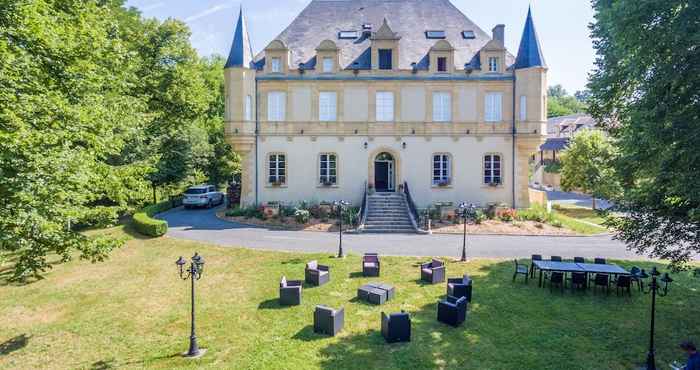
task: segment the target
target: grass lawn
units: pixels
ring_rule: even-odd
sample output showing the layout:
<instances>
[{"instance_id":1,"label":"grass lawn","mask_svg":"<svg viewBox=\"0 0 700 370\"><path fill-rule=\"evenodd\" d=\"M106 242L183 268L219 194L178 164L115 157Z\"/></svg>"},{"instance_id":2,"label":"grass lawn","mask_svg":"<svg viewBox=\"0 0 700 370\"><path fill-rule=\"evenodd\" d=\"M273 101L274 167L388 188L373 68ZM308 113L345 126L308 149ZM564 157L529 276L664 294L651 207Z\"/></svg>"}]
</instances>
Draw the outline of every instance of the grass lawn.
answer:
<instances>
[{"instance_id":1,"label":"grass lawn","mask_svg":"<svg viewBox=\"0 0 700 370\"><path fill-rule=\"evenodd\" d=\"M21 286L3 283L0 287L0 369L216 368L221 369L633 369L645 358L647 344L649 297L634 291L632 297L561 293L537 288L536 281L511 283L512 261L476 260L468 264L447 263L448 276L459 276L467 271L474 279L474 298L465 325L456 329L436 322L436 301L445 294L445 285L420 284L417 264L426 258L384 257L381 281L396 285L397 297L383 306L371 306L354 300L357 286L379 279L359 277L360 258L354 255L340 261L325 254L309 255L266 252L218 247L166 238L145 240L128 236L122 228L112 229L107 232L131 238L125 247L114 252L109 261L98 264L76 261L56 266L43 280ZM699 280L690 273L679 273L669 296L658 300L657 335L659 365L683 357L676 347L679 341L689 338L700 339L700 311ZM205 356L197 361L185 360L178 355L187 349L189 328L189 283L179 280L174 262L179 255L191 256L196 250L206 258L206 270L198 285L198 332L201 347L209 349ZM304 263L313 258L331 266L331 283L318 288L305 287L302 306L282 308L277 303L279 277L284 274L291 279L302 279ZM405 344L386 345L379 332L380 311L393 312L403 309L413 314L413 342ZM335 338L316 335L312 329L312 308L319 303L346 308L345 329ZM619 261L628 268L633 263ZM634 263L649 268L649 263Z\"/></svg>"},{"instance_id":2,"label":"grass lawn","mask_svg":"<svg viewBox=\"0 0 700 370\"><path fill-rule=\"evenodd\" d=\"M553 210L555 218L561 222L564 227L585 235L591 235L604 233L608 231L607 227L602 226L605 220L594 210L587 208L564 204L557 204Z\"/></svg>"}]
</instances>

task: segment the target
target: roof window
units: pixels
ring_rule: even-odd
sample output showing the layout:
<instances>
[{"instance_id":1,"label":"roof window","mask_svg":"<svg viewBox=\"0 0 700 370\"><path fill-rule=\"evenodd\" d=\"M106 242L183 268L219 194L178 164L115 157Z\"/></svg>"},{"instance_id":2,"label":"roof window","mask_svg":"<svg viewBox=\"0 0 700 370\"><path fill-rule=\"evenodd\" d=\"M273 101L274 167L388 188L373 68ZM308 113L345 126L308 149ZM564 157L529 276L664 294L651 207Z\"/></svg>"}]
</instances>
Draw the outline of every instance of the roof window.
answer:
<instances>
[{"instance_id":1,"label":"roof window","mask_svg":"<svg viewBox=\"0 0 700 370\"><path fill-rule=\"evenodd\" d=\"M446 37L445 31L441 30L429 30L425 32L426 38L431 39L445 39Z\"/></svg>"},{"instance_id":2,"label":"roof window","mask_svg":"<svg viewBox=\"0 0 700 370\"><path fill-rule=\"evenodd\" d=\"M475 39L476 37L475 32L471 30L467 30L469 31L462 31L462 35L464 39Z\"/></svg>"},{"instance_id":3,"label":"roof window","mask_svg":"<svg viewBox=\"0 0 700 370\"><path fill-rule=\"evenodd\" d=\"M340 31L338 34L338 38L341 39L354 39L358 38L358 32L356 31Z\"/></svg>"}]
</instances>

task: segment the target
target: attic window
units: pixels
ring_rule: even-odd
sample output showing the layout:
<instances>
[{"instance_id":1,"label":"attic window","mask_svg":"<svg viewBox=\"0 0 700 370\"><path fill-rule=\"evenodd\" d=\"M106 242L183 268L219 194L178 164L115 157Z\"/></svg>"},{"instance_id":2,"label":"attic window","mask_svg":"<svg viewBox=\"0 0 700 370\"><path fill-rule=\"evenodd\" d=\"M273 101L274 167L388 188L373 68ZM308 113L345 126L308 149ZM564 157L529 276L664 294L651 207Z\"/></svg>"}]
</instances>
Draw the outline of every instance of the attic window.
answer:
<instances>
[{"instance_id":1,"label":"attic window","mask_svg":"<svg viewBox=\"0 0 700 370\"><path fill-rule=\"evenodd\" d=\"M476 37L475 32L470 30L468 31L463 31L462 34L463 38L466 39L475 39Z\"/></svg>"},{"instance_id":2,"label":"attic window","mask_svg":"<svg viewBox=\"0 0 700 370\"><path fill-rule=\"evenodd\" d=\"M428 30L430 31L426 31L425 34L427 39L445 39L446 37L445 31L439 30Z\"/></svg>"},{"instance_id":3,"label":"attic window","mask_svg":"<svg viewBox=\"0 0 700 370\"><path fill-rule=\"evenodd\" d=\"M358 38L358 32L356 31L340 31L338 34L338 38L341 39L354 39Z\"/></svg>"},{"instance_id":4,"label":"attic window","mask_svg":"<svg viewBox=\"0 0 700 370\"><path fill-rule=\"evenodd\" d=\"M368 23L366 23L362 25L362 29L365 30L371 30L372 28L372 24Z\"/></svg>"}]
</instances>

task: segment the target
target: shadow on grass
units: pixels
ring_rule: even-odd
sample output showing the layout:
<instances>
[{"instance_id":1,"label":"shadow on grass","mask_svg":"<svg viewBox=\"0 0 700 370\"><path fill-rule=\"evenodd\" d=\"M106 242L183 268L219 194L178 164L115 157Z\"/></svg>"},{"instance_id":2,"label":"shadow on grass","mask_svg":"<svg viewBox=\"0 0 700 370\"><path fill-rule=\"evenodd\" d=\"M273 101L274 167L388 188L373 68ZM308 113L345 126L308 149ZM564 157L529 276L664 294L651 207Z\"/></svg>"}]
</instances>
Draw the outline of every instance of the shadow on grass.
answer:
<instances>
[{"instance_id":1,"label":"shadow on grass","mask_svg":"<svg viewBox=\"0 0 700 370\"><path fill-rule=\"evenodd\" d=\"M21 349L27 346L30 337L25 334L22 334L9 339L8 340L0 344L0 356L4 356Z\"/></svg>"},{"instance_id":2,"label":"shadow on grass","mask_svg":"<svg viewBox=\"0 0 700 370\"><path fill-rule=\"evenodd\" d=\"M353 271L355 272L350 272L348 276L350 277L348 278L354 279L359 278L363 278L364 276L362 271Z\"/></svg>"},{"instance_id":3,"label":"shadow on grass","mask_svg":"<svg viewBox=\"0 0 700 370\"><path fill-rule=\"evenodd\" d=\"M328 338L328 336L324 334L319 334L314 332L314 325L307 325L295 334L292 338L293 339L309 342L320 340Z\"/></svg>"}]
</instances>

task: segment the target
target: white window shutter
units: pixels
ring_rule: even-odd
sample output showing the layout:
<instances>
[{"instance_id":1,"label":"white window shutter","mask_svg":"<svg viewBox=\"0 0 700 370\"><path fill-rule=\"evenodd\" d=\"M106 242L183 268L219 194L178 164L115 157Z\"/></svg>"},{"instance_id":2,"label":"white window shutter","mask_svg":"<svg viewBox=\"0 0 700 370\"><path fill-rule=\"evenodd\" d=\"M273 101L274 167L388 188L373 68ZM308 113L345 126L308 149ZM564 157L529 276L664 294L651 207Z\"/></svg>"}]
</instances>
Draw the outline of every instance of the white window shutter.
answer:
<instances>
[{"instance_id":1,"label":"white window shutter","mask_svg":"<svg viewBox=\"0 0 700 370\"><path fill-rule=\"evenodd\" d=\"M503 95L502 93L498 93L494 95L496 101L495 106L496 111L495 112L495 121L499 122L502 121L502 99Z\"/></svg>"},{"instance_id":2,"label":"white window shutter","mask_svg":"<svg viewBox=\"0 0 700 370\"><path fill-rule=\"evenodd\" d=\"M527 96L525 95L521 95L520 100L520 120L523 121L527 121Z\"/></svg>"}]
</instances>

